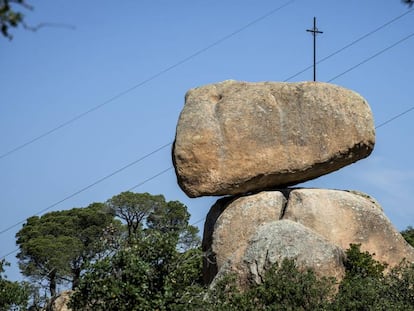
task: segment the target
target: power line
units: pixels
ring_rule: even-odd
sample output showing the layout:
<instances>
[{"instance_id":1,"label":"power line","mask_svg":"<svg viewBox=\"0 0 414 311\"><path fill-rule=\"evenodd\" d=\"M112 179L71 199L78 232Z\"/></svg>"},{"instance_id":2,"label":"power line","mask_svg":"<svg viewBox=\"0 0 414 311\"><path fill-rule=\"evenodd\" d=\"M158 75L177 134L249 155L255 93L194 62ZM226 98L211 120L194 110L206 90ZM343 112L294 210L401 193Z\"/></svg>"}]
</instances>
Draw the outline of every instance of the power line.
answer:
<instances>
[{"instance_id":1,"label":"power line","mask_svg":"<svg viewBox=\"0 0 414 311\"><path fill-rule=\"evenodd\" d=\"M176 63L155 74L135 85L121 92L98 105L82 113L39 135L31 139L0 155L0 159L4 158L17 151L59 130L89 114L95 111L138 88L153 80L188 61L214 47L227 40L251 26L270 16L293 2L295 1L292 0L272 10L233 32L225 36L202 49L196 52ZM362 40L382 29L406 15L412 12L414 9L411 9L387 22L379 27L355 40L342 48L316 62L317 65ZM284 80L284 82L288 81L306 71L310 69L313 65L307 67L295 74Z\"/></svg>"},{"instance_id":2,"label":"power line","mask_svg":"<svg viewBox=\"0 0 414 311\"><path fill-rule=\"evenodd\" d=\"M38 215L79 194L122 171L139 162L172 144L171 142L160 147L138 159L115 171L108 175L81 189L59 201L39 211L34 215ZM327 82L330 82L345 74L378 56L388 50L394 47L408 39L414 35L413 33L400 40L375 54L354 66L331 79ZM414 110L414 106L405 111L385 121L375 128L379 128L385 125ZM132 190L144 184L149 181L154 179L172 169L174 167L170 167L160 172L155 175L132 187L128 190ZM1 231L0 230L0 234L2 234L21 224L27 220L23 220ZM243 28L243 30L259 20L257 18L256 20L247 25ZM275 9L273 12L263 16L260 18L262 19L275 12ZM404 14L397 18L399 18L405 15ZM322 61L329 57L325 57ZM221 42L225 40L224 37ZM242 29L238 31L239 33ZM336 54L339 52L337 50Z\"/></svg>"},{"instance_id":3,"label":"power line","mask_svg":"<svg viewBox=\"0 0 414 311\"><path fill-rule=\"evenodd\" d=\"M171 65L151 76L127 89L117 94L98 105L95 106L90 109L79 114L55 127L27 141L4 153L0 154L0 159L4 158L49 135L67 126L93 112L103 107L121 97L146 84L187 62L216 46L231 38L250 27L267 18L295 1L296 0L291 0L273 9L234 31L226 35L194 53Z\"/></svg>"},{"instance_id":4,"label":"power line","mask_svg":"<svg viewBox=\"0 0 414 311\"><path fill-rule=\"evenodd\" d=\"M114 175L148 157L163 149L173 143L168 143L149 153L145 155L138 160L134 161L99 180L65 198L36 213L35 215L38 215L76 195L92 187L102 181L109 178ZM169 167L137 184L127 190L130 191L156 178L170 170L174 167ZM385 125L393 121L414 110L414 105L412 107L395 116L394 116L378 125L376 129L380 128ZM0 232L1 235L6 232L20 224L24 223L26 220L17 223L11 226ZM17 252L20 249L16 249L0 257L0 260L4 259L12 254ZM193 225L197 224L205 219L205 216L192 224ZM375 53L376 57L382 53ZM374 55L367 60L369 60L375 57ZM348 72L351 70L346 70L343 74ZM384 51L389 49L390 47L383 50ZM358 66L352 66L353 69ZM334 78L329 81L331 81L336 78ZM397 41L402 42L403 40ZM396 44L391 45L395 46ZM342 74L337 76L341 76Z\"/></svg>"},{"instance_id":5,"label":"power line","mask_svg":"<svg viewBox=\"0 0 414 311\"><path fill-rule=\"evenodd\" d=\"M34 215L38 215L50 209L67 200L105 180L122 171L150 156L172 144L172 142L164 145L151 152L136 160L117 170L106 176L83 188L75 192L61 200L41 210ZM330 82L358 67L372 59L380 55L386 51L398 45L413 36L414 36L414 33L413 33L369 57L363 61L354 66L329 80L328 82ZM25 220L22 220L11 226L1 231L0 230L0 234L2 234L21 224L25 222ZM392 121L409 112L414 109L414 107L393 118L385 122L381 126ZM149 178L151 180L173 168L169 167L156 175ZM130 189L133 189L141 185L139 184Z\"/></svg>"},{"instance_id":6,"label":"power line","mask_svg":"<svg viewBox=\"0 0 414 311\"><path fill-rule=\"evenodd\" d=\"M391 45L385 48L371 56L367 58L361 62L353 66L347 70L327 81L328 82L330 82L353 70L358 67L376 57L407 40L413 36L414 36L414 32L403 38Z\"/></svg>"},{"instance_id":7,"label":"power line","mask_svg":"<svg viewBox=\"0 0 414 311\"><path fill-rule=\"evenodd\" d=\"M408 14L414 11L414 9L410 9L404 13L394 18L371 31L365 34L348 44L334 52L323 58L317 61L316 64L318 64L334 56L350 47L368 37L382 29L398 20ZM310 69L314 66L312 65L311 65L291 76L282 82L286 82L292 79Z\"/></svg>"},{"instance_id":8,"label":"power line","mask_svg":"<svg viewBox=\"0 0 414 311\"><path fill-rule=\"evenodd\" d=\"M377 129L397 119L414 110L414 106L412 106L412 107L402 112L387 120L379 124L376 128Z\"/></svg>"},{"instance_id":9,"label":"power line","mask_svg":"<svg viewBox=\"0 0 414 311\"><path fill-rule=\"evenodd\" d=\"M128 189L127 191L131 191L138 187L139 187L148 182L152 180L173 169L172 165L171 167L168 168L163 170L160 172L139 183Z\"/></svg>"},{"instance_id":10,"label":"power line","mask_svg":"<svg viewBox=\"0 0 414 311\"><path fill-rule=\"evenodd\" d=\"M56 202L40 210L34 214L34 216L39 215L60 204L68 200L102 182L117 174L134 165L153 155L154 154L171 145L172 143L170 142L158 148L135 160L120 168L105 176L86 186L75 192ZM14 224L0 231L0 235L14 228L19 225L24 223L27 220L25 219ZM139 186L151 180L156 177L152 177L139 184ZM162 173L170 169L170 168L162 172ZM158 176L162 174L159 172Z\"/></svg>"},{"instance_id":11,"label":"power line","mask_svg":"<svg viewBox=\"0 0 414 311\"><path fill-rule=\"evenodd\" d=\"M11 251L0 257L0 260L2 260L11 255L19 251L19 248L17 248L12 251ZM205 217L203 217L199 219L191 224L189 225L193 226L201 222L207 218ZM155 178L150 178L147 180L140 183L139 185L141 185L150 180L156 178L154 177ZM157 176L161 175L163 172L156 174L156 176ZM138 186L133 186L135 187L129 188L132 189ZM165 170L168 171L169 169Z\"/></svg>"},{"instance_id":12,"label":"power line","mask_svg":"<svg viewBox=\"0 0 414 311\"><path fill-rule=\"evenodd\" d=\"M18 249L13 249L15 250L11 251L0 257L0 260L2 260L11 255L17 252L18 252L19 248L16 248Z\"/></svg>"},{"instance_id":13,"label":"power line","mask_svg":"<svg viewBox=\"0 0 414 311\"><path fill-rule=\"evenodd\" d=\"M112 97L100 104L70 119L34 138L0 155L0 159L1 159L47 136L70 124L87 115L116 100L117 99L153 80L199 55L216 46L264 19L275 13L295 1L293 0L280 6L257 18L251 22L231 33L214 42L206 47L196 52L176 63L153 75L128 89L125 90ZM360 37L349 44L329 55L319 60L316 64L318 64L326 60L371 35L391 24L406 15L412 12L413 8L382 25L370 32ZM313 67L312 65L305 68L294 75L284 80L284 82L288 81Z\"/></svg>"},{"instance_id":14,"label":"power line","mask_svg":"<svg viewBox=\"0 0 414 311\"><path fill-rule=\"evenodd\" d=\"M134 86L114 96L103 103L75 117L53 129L23 144L4 154L0 155L0 159L50 134L67 125L92 112L139 87L152 80L195 57L239 33L251 26L268 17L295 1L291 0L278 7L259 17L235 31L225 36L204 48L169 67ZM396 17L391 20L340 49L317 62L318 63L322 62L335 55L356 43L362 40L406 15L412 12L414 9L412 9ZM144 159L141 158L120 169L89 185L50 206L39 212L39 214L65 201L116 174L132 165L133 165ZM414 33L386 48L353 67L329 80L328 82L332 81L372 59L411 37ZM155 150L143 157L145 158L155 153L169 145L172 143L168 143L160 148ZM284 81L286 81L296 76L313 66L310 66ZM15 225L0 232L0 234L7 231L15 226ZM404 114L410 112L408 111L404 112ZM166 170L173 169L171 167ZM155 178L158 176L154 176L151 178ZM17 223L19 224L24 222L24 221ZM139 185L134 186L138 187Z\"/></svg>"}]
</instances>

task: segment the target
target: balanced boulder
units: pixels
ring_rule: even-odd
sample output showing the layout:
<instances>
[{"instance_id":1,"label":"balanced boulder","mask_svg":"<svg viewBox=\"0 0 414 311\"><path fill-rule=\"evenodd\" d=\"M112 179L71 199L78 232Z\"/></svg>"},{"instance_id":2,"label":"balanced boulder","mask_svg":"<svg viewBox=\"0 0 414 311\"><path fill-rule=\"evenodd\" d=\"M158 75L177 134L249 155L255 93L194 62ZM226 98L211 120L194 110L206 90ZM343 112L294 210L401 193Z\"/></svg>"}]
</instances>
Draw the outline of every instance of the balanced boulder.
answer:
<instances>
[{"instance_id":1,"label":"balanced boulder","mask_svg":"<svg viewBox=\"0 0 414 311\"><path fill-rule=\"evenodd\" d=\"M324 175L368 156L373 149L375 141L375 133L372 113L366 101L355 92L330 84L318 82L286 83L266 82L254 83L226 81L193 89L187 92L185 103L178 122L175 141L173 148L173 161L179 185L188 196L243 194L248 192L292 185Z\"/></svg>"}]
</instances>

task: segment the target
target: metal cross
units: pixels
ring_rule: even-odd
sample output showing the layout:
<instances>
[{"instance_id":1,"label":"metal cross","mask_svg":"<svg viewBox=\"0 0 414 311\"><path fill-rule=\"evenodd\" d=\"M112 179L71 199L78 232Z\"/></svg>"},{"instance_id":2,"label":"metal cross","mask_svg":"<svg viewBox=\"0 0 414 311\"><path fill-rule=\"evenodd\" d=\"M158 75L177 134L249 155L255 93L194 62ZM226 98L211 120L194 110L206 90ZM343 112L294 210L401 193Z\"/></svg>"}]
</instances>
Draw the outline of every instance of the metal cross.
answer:
<instances>
[{"instance_id":1,"label":"metal cross","mask_svg":"<svg viewBox=\"0 0 414 311\"><path fill-rule=\"evenodd\" d=\"M313 52L314 56L313 63L313 80L316 81L316 35L318 34L322 34L323 32L318 30L318 29L316 26L316 17L314 17L314 22L313 29L308 29L305 31L310 32L313 34Z\"/></svg>"}]
</instances>

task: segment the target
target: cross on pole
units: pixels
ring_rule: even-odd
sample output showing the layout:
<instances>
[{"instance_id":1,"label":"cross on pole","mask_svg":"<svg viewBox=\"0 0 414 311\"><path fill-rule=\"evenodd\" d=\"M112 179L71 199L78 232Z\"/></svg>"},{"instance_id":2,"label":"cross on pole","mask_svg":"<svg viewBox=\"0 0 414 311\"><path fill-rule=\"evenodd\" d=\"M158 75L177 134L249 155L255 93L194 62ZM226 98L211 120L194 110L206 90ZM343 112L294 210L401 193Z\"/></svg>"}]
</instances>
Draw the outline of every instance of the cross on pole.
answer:
<instances>
[{"instance_id":1,"label":"cross on pole","mask_svg":"<svg viewBox=\"0 0 414 311\"><path fill-rule=\"evenodd\" d=\"M313 21L314 21L313 25L314 24L312 29L308 29L305 31L310 32L311 32L313 36L313 56L314 54L313 63L313 80L316 81L316 35L318 34L322 34L323 32L318 30L318 29L316 26L316 17L314 17Z\"/></svg>"}]
</instances>

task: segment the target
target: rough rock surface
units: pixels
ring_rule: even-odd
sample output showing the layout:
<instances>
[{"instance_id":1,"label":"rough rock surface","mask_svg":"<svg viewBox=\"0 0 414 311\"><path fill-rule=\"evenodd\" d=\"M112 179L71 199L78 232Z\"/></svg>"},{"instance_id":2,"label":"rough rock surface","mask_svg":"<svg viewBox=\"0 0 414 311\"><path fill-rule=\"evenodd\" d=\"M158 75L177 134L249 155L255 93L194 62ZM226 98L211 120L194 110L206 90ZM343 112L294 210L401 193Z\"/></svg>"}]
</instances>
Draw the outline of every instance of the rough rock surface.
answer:
<instances>
[{"instance_id":1,"label":"rough rock surface","mask_svg":"<svg viewBox=\"0 0 414 311\"><path fill-rule=\"evenodd\" d=\"M373 199L367 195L355 192L321 189L299 189L291 191L283 219L288 219L300 223L316 232L335 244L345 249L349 248L350 243L361 243L361 249L375 255L375 259L381 262L387 262L390 267L397 265L404 258L414 263L414 248L409 245L395 228L383 212L379 204Z\"/></svg>"},{"instance_id":2,"label":"rough rock surface","mask_svg":"<svg viewBox=\"0 0 414 311\"><path fill-rule=\"evenodd\" d=\"M250 238L255 232L259 225L279 219L287 200L281 192L274 191L272 192L264 192L248 196L244 196L235 198L225 198L217 201L208 214L205 221L202 248L206 255L203 262L203 275L205 283L210 283L224 263L231 257L236 264L240 262ZM231 270L236 271L240 269L235 265Z\"/></svg>"},{"instance_id":3,"label":"rough rock surface","mask_svg":"<svg viewBox=\"0 0 414 311\"><path fill-rule=\"evenodd\" d=\"M287 220L281 220L268 223L260 226L252 238L243 258L243 263L248 269L248 274L247 278L252 282L259 284L262 282L266 270L272 265L276 263L281 263L285 258L290 259L295 259L299 268L311 268L320 276L334 277L338 279L342 278L344 274L344 253L342 249L328 241L313 231L298 223Z\"/></svg>"},{"instance_id":4,"label":"rough rock surface","mask_svg":"<svg viewBox=\"0 0 414 311\"><path fill-rule=\"evenodd\" d=\"M372 114L367 102L355 92L330 84L318 82L284 83L269 82L253 83L230 81L209 85L187 91L185 105L179 118L173 152L173 160L179 185L188 196L240 194L260 190L293 185L328 173L366 157L371 153L375 140L375 133Z\"/></svg>"},{"instance_id":5,"label":"rough rock surface","mask_svg":"<svg viewBox=\"0 0 414 311\"><path fill-rule=\"evenodd\" d=\"M45 309L54 311L70 311L73 309L68 308L68 304L70 300L70 295L71 297L72 291L70 290L66 291L64 291L59 294L54 300L52 304L53 305Z\"/></svg>"},{"instance_id":6,"label":"rough rock surface","mask_svg":"<svg viewBox=\"0 0 414 311\"><path fill-rule=\"evenodd\" d=\"M337 190L317 189L286 189L282 191L264 191L253 195L219 200L207 216L203 239L203 250L208 254L203 271L205 283L210 283L217 273L230 272L236 272L239 276L241 284L246 283L246 279L252 275L247 265L246 256L248 250L252 251L252 244L260 245L257 239L258 226L270 223L288 220L304 226L309 231L343 250L347 249L351 243L360 243L362 250L375 254L374 259L388 263L390 267L397 265L403 258L414 263L414 248L410 246L393 226L383 212L380 206L374 199L363 193ZM288 235L284 234L284 238L294 244ZM266 237L262 243L270 243L268 239L275 239ZM256 251L260 253L265 251L255 246ZM308 250L302 250L305 257ZM279 252L275 247L274 252Z\"/></svg>"}]
</instances>

